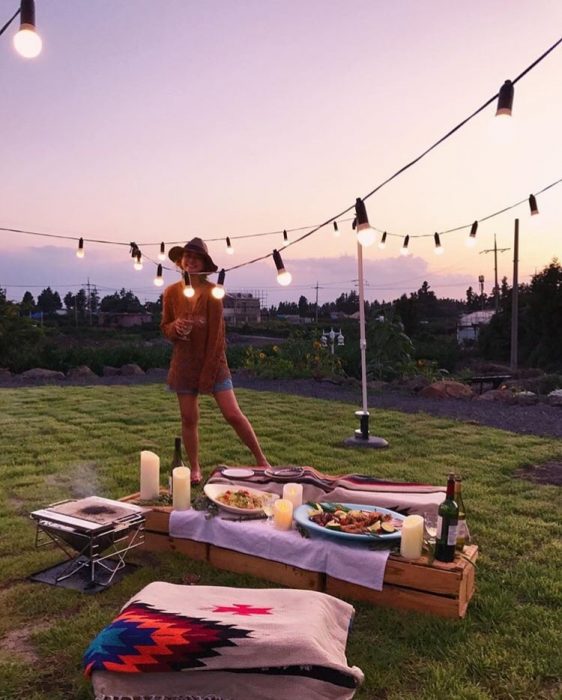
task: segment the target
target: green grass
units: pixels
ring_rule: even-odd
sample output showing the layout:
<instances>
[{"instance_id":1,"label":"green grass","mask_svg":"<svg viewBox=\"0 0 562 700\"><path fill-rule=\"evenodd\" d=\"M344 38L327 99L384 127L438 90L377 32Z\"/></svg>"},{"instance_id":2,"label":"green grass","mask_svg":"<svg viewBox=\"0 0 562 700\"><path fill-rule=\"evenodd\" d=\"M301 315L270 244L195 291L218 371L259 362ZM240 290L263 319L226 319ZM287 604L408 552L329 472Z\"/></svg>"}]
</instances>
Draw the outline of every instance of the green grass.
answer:
<instances>
[{"instance_id":1,"label":"green grass","mask_svg":"<svg viewBox=\"0 0 562 700\"><path fill-rule=\"evenodd\" d=\"M514 434L419 414L375 411L372 430L390 441L388 451L346 450L341 441L356 429L353 407L342 403L239 390L238 397L273 464L307 464L332 473L361 472L391 479L443 483L450 468L462 473L471 531L481 548L477 574L477 591L465 620L453 621L355 603L357 613L348 648L348 661L364 670L367 681L356 697L363 700L458 699L552 699L560 697L562 598L560 574L562 561L560 489L512 478L521 465L562 458L562 441ZM157 385L129 387L0 389L0 700L91 699L91 689L81 676L80 657L90 640L127 599L152 580L179 582L188 571L198 574L203 585L270 586L267 582L216 570L174 554L137 556L144 566L101 595L93 596L27 582L28 574L61 560L58 552L34 550L34 528L26 513L52 501L94 493L115 499L138 489L138 461L141 448L158 452L164 465L170 462L179 422L175 398ZM202 463L207 474L217 463L248 464L249 455L221 418L211 399L201 400Z\"/></svg>"}]
</instances>

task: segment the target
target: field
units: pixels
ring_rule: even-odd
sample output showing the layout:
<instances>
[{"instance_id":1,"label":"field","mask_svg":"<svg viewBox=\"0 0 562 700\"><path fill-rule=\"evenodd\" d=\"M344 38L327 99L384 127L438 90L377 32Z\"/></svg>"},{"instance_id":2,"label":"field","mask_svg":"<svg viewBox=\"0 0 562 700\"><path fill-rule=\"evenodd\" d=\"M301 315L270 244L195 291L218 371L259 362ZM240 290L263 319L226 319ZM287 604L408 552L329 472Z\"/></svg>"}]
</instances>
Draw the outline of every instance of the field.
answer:
<instances>
[{"instance_id":1,"label":"field","mask_svg":"<svg viewBox=\"0 0 562 700\"><path fill-rule=\"evenodd\" d=\"M341 443L356 427L352 406L337 402L240 389L238 396L273 464L308 464L330 473L361 472L384 478L442 484L450 468L463 474L465 498L472 535L481 548L477 574L477 591L465 620L453 621L356 604L357 613L348 648L348 661L364 670L367 679L357 699L414 700L456 699L553 700L561 695L562 563L562 507L559 487L533 484L513 476L519 467L562 458L562 441L512 433L442 418L380 410L375 413L375 432L390 441L388 451L346 450ZM175 554L135 556L142 566L103 594L93 596L28 582L26 576L61 559L59 552L34 550L34 528L26 513L54 501L93 493L115 499L138 490L139 450L154 449L168 465L179 424L175 398L158 385L100 387L43 387L0 390L0 611L0 700L91 699L91 688L81 675L81 656L90 640L128 598L153 579L181 583L185 576L197 576L200 584L266 587L267 582L218 571ZM203 398L201 425L202 462L206 473L218 463L248 464L248 455L221 418L211 399Z\"/></svg>"}]
</instances>

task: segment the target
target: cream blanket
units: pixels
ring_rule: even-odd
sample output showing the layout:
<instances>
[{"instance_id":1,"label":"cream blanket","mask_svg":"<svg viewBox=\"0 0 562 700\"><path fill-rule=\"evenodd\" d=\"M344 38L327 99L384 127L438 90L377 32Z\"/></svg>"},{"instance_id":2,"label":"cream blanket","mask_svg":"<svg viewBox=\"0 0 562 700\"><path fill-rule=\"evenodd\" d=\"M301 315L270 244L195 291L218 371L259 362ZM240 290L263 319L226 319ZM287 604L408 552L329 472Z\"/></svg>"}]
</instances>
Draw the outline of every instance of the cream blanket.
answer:
<instances>
[{"instance_id":1,"label":"cream blanket","mask_svg":"<svg viewBox=\"0 0 562 700\"><path fill-rule=\"evenodd\" d=\"M157 582L149 585L127 603L114 621L98 635L85 653L84 662L87 674L91 674L97 700L123 700L127 698L215 698L219 700L253 700L305 698L309 700L349 700L364 678L360 668L348 666L345 651L348 633L354 612L352 606L331 596L313 591L274 589L244 589L208 586L186 586Z\"/></svg>"}]
</instances>

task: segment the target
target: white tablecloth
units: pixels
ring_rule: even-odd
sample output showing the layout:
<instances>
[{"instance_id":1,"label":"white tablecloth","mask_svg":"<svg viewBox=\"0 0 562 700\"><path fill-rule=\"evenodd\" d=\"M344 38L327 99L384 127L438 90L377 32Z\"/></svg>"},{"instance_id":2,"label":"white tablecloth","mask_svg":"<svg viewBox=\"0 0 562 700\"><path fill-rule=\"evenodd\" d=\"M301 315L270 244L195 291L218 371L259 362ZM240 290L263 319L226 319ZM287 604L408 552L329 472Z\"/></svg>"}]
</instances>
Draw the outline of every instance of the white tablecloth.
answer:
<instances>
[{"instance_id":1,"label":"white tablecloth","mask_svg":"<svg viewBox=\"0 0 562 700\"><path fill-rule=\"evenodd\" d=\"M333 577L376 590L382 590L385 567L390 550L373 550L365 543L345 544L327 536L313 536L305 539L295 530L281 531L262 520L237 522L224 520L219 516L207 519L205 512L190 509L186 511L172 511L170 519L170 533L171 537L191 539L317 572L323 572Z\"/></svg>"}]
</instances>

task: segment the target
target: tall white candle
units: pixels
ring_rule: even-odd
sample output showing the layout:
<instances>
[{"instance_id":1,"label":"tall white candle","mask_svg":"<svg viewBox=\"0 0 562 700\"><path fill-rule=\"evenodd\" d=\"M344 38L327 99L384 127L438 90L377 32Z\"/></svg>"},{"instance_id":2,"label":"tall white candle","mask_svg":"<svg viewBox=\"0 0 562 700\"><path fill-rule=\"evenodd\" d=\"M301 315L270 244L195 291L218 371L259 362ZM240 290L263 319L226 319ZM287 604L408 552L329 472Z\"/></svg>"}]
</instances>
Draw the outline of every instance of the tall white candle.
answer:
<instances>
[{"instance_id":1,"label":"tall white candle","mask_svg":"<svg viewBox=\"0 0 562 700\"><path fill-rule=\"evenodd\" d=\"M293 505L293 509L295 509L301 505L302 505L303 495L303 488L302 484L292 483L288 483L283 486L283 499L289 500Z\"/></svg>"},{"instance_id":2,"label":"tall white candle","mask_svg":"<svg viewBox=\"0 0 562 700\"><path fill-rule=\"evenodd\" d=\"M140 452L140 500L153 500L159 498L160 461L159 456L150 451L145 450Z\"/></svg>"},{"instance_id":3,"label":"tall white candle","mask_svg":"<svg viewBox=\"0 0 562 700\"><path fill-rule=\"evenodd\" d=\"M282 530L288 530L292 527L293 505L291 501L284 499L279 499L273 503L273 523L276 528Z\"/></svg>"},{"instance_id":4,"label":"tall white candle","mask_svg":"<svg viewBox=\"0 0 562 700\"><path fill-rule=\"evenodd\" d=\"M173 468L173 510L188 510L191 506L190 500L191 498L191 493L190 468L183 466Z\"/></svg>"},{"instance_id":5,"label":"tall white candle","mask_svg":"<svg viewBox=\"0 0 562 700\"><path fill-rule=\"evenodd\" d=\"M412 515L405 518L402 525L401 532L401 543L400 552L401 556L407 559L418 559L421 555L423 540L423 525L424 521L422 516L418 515Z\"/></svg>"}]
</instances>

